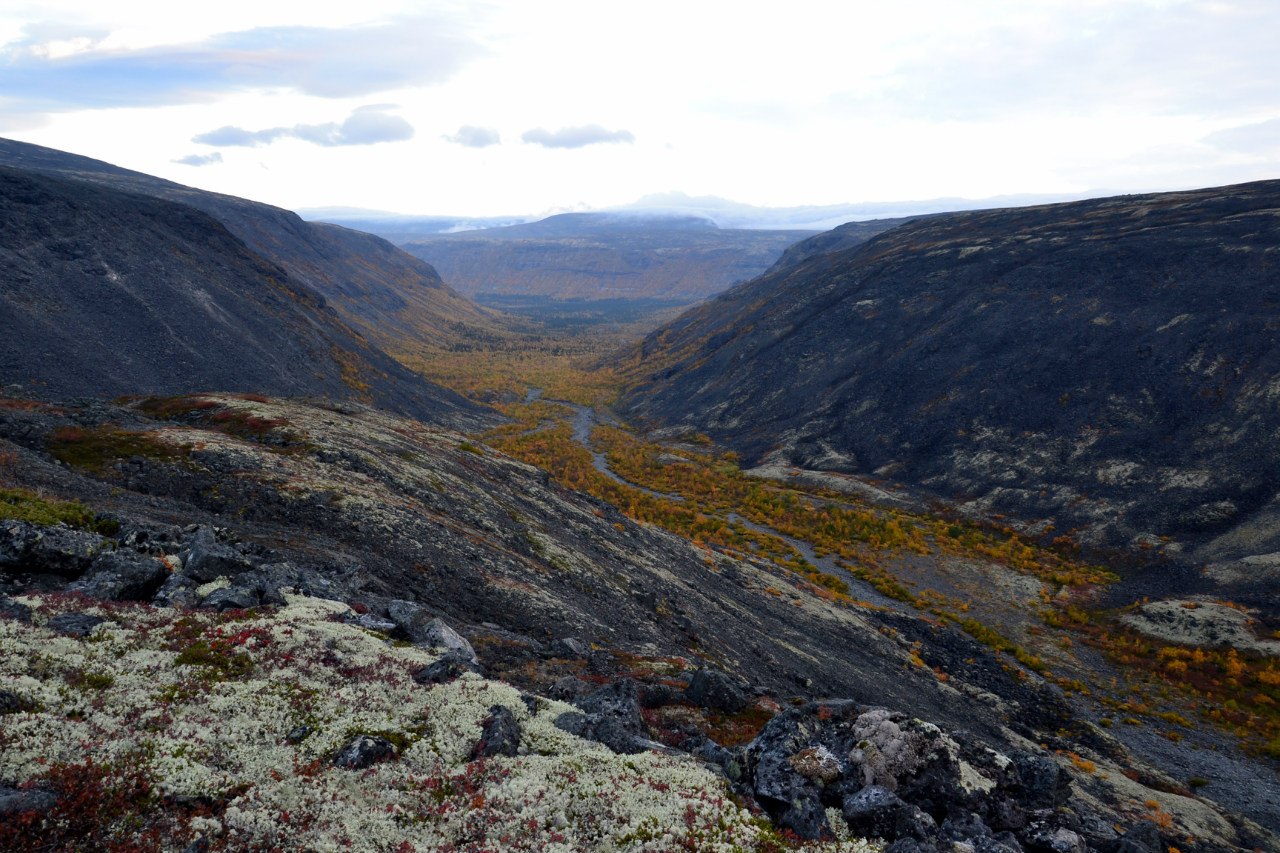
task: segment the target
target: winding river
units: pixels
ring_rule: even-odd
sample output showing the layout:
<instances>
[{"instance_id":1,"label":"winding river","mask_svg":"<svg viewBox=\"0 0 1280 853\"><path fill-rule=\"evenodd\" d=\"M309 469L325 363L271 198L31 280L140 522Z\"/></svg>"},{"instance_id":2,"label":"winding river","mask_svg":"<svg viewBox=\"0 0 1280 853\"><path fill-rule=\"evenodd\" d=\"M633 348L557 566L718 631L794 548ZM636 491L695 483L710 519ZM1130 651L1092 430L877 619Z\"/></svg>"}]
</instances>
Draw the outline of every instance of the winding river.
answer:
<instances>
[{"instance_id":1,"label":"winding river","mask_svg":"<svg viewBox=\"0 0 1280 853\"><path fill-rule=\"evenodd\" d=\"M726 519L730 524L739 524L752 531L777 537L795 549L803 558L823 572L839 578L847 583L854 597L874 605L899 610L904 609L903 603L885 596L869 584L853 575L832 556L819 557L809 542L785 535L774 529L751 521L736 513L729 513ZM591 434L596 424L601 422L601 418L593 408L567 401L542 397L542 388L528 388L524 402L529 403L539 400L571 409L574 413L572 432L574 440L590 453L595 469L616 483L660 499L678 502L685 501L684 496L653 490L622 478L611 469L605 454L597 451L591 441ZM606 417L605 423L617 423L610 417Z\"/></svg>"}]
</instances>

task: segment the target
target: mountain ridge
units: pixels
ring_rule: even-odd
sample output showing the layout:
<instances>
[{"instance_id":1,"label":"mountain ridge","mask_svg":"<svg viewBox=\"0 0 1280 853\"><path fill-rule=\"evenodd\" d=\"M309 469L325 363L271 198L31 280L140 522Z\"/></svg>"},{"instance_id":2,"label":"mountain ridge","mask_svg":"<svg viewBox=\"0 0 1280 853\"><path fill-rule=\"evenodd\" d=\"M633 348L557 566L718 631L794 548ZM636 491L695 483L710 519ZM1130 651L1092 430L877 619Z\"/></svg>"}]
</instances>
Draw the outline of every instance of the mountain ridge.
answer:
<instances>
[{"instance_id":1,"label":"mountain ridge","mask_svg":"<svg viewBox=\"0 0 1280 853\"><path fill-rule=\"evenodd\" d=\"M633 418L701 430L743 452L746 458L902 481L960 501L971 511L1053 523L1083 543L1237 566L1244 558L1280 548L1267 531L1280 484L1266 401L1280 372L1280 355L1267 332L1277 321L1280 181L1197 191L1131 196L1028 208L937 215L914 221L856 246L824 251L825 234L797 247L790 261L682 315L618 359L634 380L621 405ZM1255 567L1259 584L1271 570Z\"/></svg>"}]
</instances>

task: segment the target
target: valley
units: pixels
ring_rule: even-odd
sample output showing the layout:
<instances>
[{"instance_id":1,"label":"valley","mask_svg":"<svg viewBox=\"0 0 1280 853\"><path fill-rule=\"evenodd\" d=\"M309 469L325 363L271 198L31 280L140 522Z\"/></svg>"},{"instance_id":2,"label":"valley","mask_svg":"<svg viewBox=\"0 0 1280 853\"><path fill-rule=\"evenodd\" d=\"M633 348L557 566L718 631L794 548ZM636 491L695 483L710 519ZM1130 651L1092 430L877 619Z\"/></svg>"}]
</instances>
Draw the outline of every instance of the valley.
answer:
<instances>
[{"instance_id":1,"label":"valley","mask_svg":"<svg viewBox=\"0 0 1280 853\"><path fill-rule=\"evenodd\" d=\"M510 288L481 308L425 264L379 238L37 147L0 140L0 187L6 199L0 399L0 805L0 847L51 848L251 850L304 842L385 850L539 849L1044 853L1237 853L1280 848L1280 614L1274 604L1267 425L1271 185L846 225L818 235L724 235L703 223L609 222L596 258L650 267L636 240L752 239L757 277L731 288L736 265L713 263L717 275L623 298L578 291L553 262L536 273L568 289ZM568 216L522 226L494 242L574 241L599 224ZM1164 293L1159 328L1138 303L1130 278ZM655 818L647 790L674 794ZM1036 383L1064 374L1070 389ZM194 747L180 742L203 719Z\"/></svg>"}]
</instances>

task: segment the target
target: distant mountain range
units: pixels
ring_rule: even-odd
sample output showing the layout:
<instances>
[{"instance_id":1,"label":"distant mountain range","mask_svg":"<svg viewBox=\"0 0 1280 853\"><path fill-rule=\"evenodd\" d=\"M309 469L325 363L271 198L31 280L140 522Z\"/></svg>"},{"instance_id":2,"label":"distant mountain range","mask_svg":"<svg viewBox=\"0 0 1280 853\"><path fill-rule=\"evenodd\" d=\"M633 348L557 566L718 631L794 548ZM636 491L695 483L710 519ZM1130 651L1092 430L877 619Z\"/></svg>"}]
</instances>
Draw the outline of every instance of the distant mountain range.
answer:
<instances>
[{"instance_id":1,"label":"distant mountain range","mask_svg":"<svg viewBox=\"0 0 1280 853\"><path fill-rule=\"evenodd\" d=\"M1272 601L1280 569L1280 345L1280 180L1222 188L926 217L852 246L838 230L801 243L770 273L725 293L653 333L621 360L636 379L622 404L628 416L651 423L688 425L740 450L754 464L764 460L905 482L961 502L972 511L1049 522L1081 542L1209 564L1211 575L1245 584L1256 600Z\"/></svg>"},{"instance_id":2,"label":"distant mountain range","mask_svg":"<svg viewBox=\"0 0 1280 853\"><path fill-rule=\"evenodd\" d=\"M0 381L50 395L110 396L133 393L172 393L212 389L360 399L431 422L477 423L488 417L480 407L411 373L369 340L391 341L432 328L457 329L471 316L488 323L487 315L444 286L429 268L377 238L330 226L310 226L290 213L248 201L201 192L61 152L0 139L0 188L4 225L0 235L0 294L5 332L0 341ZM462 320L442 309L458 305Z\"/></svg>"},{"instance_id":3,"label":"distant mountain range","mask_svg":"<svg viewBox=\"0 0 1280 853\"><path fill-rule=\"evenodd\" d=\"M536 222L489 229L418 237L401 244L406 251L432 264L453 286L473 297L493 295L541 296L562 299L652 299L694 302L761 273L771 265L785 249L812 232L721 229L703 217L608 213L561 214Z\"/></svg>"}]
</instances>

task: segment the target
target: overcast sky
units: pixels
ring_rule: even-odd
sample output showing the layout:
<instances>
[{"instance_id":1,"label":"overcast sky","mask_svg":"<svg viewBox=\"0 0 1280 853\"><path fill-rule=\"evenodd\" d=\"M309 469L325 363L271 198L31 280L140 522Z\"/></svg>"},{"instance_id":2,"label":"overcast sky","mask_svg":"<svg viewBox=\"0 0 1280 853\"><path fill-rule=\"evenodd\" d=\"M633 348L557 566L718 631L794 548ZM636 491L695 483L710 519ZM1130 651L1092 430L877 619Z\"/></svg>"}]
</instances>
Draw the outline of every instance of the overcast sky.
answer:
<instances>
[{"instance_id":1,"label":"overcast sky","mask_svg":"<svg viewBox=\"0 0 1280 853\"><path fill-rule=\"evenodd\" d=\"M192 185L295 208L341 205L419 214L529 214L626 204L648 194L678 192L767 206L1187 188L1280 176L1280 1L1263 0L930 0L820 2L541 0L458 2L220 0L214 3L0 1L0 135L83 154Z\"/></svg>"}]
</instances>

